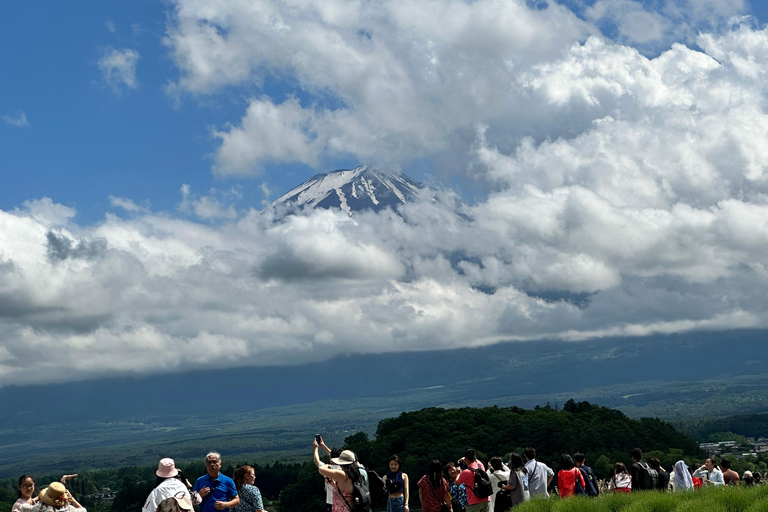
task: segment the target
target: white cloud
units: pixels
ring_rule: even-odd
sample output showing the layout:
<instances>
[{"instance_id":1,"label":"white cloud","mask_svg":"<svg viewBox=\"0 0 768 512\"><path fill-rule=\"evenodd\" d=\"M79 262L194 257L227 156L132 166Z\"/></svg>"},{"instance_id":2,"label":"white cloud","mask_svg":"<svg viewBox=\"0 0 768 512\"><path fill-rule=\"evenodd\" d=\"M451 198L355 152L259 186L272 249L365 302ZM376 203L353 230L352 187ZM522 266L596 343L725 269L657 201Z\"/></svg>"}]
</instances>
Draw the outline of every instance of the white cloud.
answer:
<instances>
[{"instance_id":1,"label":"white cloud","mask_svg":"<svg viewBox=\"0 0 768 512\"><path fill-rule=\"evenodd\" d=\"M7 114L2 116L2 120L8 124L13 126L20 127L29 127L30 125L25 112L19 111L12 114Z\"/></svg>"},{"instance_id":2,"label":"white cloud","mask_svg":"<svg viewBox=\"0 0 768 512\"><path fill-rule=\"evenodd\" d=\"M126 211L131 212L148 212L149 210L148 206L140 206L130 199L112 196L109 196L110 204L114 207L120 208Z\"/></svg>"},{"instance_id":3,"label":"white cloud","mask_svg":"<svg viewBox=\"0 0 768 512\"><path fill-rule=\"evenodd\" d=\"M136 77L136 69L140 54L135 50L126 48L122 49L110 48L105 49L103 56L98 60L98 66L102 73L102 77L106 84L116 92L120 92L124 88L135 89L139 86Z\"/></svg>"},{"instance_id":4,"label":"white cloud","mask_svg":"<svg viewBox=\"0 0 768 512\"><path fill-rule=\"evenodd\" d=\"M215 196L220 196L225 201L236 201L242 197L239 191L234 189L227 192L211 189L210 195L199 197L192 193L189 184L183 184L180 190L182 194L182 199L177 208L179 211L188 213L193 212L198 218L207 220L224 218L229 219L233 219L237 217L237 213L233 204L225 205Z\"/></svg>"},{"instance_id":5,"label":"white cloud","mask_svg":"<svg viewBox=\"0 0 768 512\"><path fill-rule=\"evenodd\" d=\"M293 5L275 1L210 4L179 0L165 39L182 76L170 89L173 93L214 94L230 85L261 85L268 75L278 75L297 85L309 100L259 97L250 101L241 121L213 133L222 141L215 155L215 172L222 174L258 172L266 162L299 162L315 166L323 155L355 155L363 161L395 165L448 147L448 139L480 120L499 119L518 111L516 71L535 61L559 55L573 40L586 37L593 29L565 8L554 4L544 11L529 9L522 0L436 1L391 0L373 3L356 0L311 1Z\"/></svg>"},{"instance_id":6,"label":"white cloud","mask_svg":"<svg viewBox=\"0 0 768 512\"><path fill-rule=\"evenodd\" d=\"M74 209L42 198L0 215L0 336L4 339L0 384L89 377L97 373L161 372L176 368L305 362L340 354L473 346L504 340L571 339L677 332L700 329L768 328L768 145L765 93L768 89L768 31L744 25L698 36L699 51L678 43L651 59L636 49L595 37L573 42L589 30L557 5L536 13L515 2L383 2L306 3L291 9L268 2L213 4L197 4L184 1L169 32L176 58L189 57L179 86L201 95L238 80L255 80L260 65L288 66L305 88L342 97L344 106L332 110L320 101L253 99L240 124L217 131L222 144L215 163L220 174L254 172L267 161L321 161L328 152L415 155L429 149L442 158L455 154L471 162L470 171L492 191L458 215L441 207L452 195L410 203L398 213L354 215L327 211L277 221L270 212L238 211L239 190L194 191L185 184L177 216L141 209L127 199L111 198L113 205L132 212L128 219L109 214L97 225L79 226ZM569 43L561 48L557 37L534 49L528 28L508 36L500 27L520 16L546 36L559 27ZM209 47L198 46L192 35L211 38ZM299 47L316 37L322 45Z\"/></svg>"},{"instance_id":7,"label":"white cloud","mask_svg":"<svg viewBox=\"0 0 768 512\"><path fill-rule=\"evenodd\" d=\"M116 31L116 29L115 25L113 21L109 19L108 18L105 22L105 26L106 28L109 32L114 34Z\"/></svg>"}]
</instances>

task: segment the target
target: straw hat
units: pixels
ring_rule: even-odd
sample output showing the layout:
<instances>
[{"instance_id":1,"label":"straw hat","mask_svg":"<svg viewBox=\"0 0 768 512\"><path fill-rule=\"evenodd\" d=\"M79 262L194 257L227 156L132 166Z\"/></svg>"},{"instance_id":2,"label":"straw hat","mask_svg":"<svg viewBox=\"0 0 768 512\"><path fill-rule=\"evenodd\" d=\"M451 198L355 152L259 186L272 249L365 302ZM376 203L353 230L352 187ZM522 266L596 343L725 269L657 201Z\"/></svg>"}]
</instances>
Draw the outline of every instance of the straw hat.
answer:
<instances>
[{"instance_id":1,"label":"straw hat","mask_svg":"<svg viewBox=\"0 0 768 512\"><path fill-rule=\"evenodd\" d=\"M65 486L59 482L53 482L46 488L41 491L39 495L39 500L48 505L56 507L62 507L66 505L69 500L69 494Z\"/></svg>"}]
</instances>

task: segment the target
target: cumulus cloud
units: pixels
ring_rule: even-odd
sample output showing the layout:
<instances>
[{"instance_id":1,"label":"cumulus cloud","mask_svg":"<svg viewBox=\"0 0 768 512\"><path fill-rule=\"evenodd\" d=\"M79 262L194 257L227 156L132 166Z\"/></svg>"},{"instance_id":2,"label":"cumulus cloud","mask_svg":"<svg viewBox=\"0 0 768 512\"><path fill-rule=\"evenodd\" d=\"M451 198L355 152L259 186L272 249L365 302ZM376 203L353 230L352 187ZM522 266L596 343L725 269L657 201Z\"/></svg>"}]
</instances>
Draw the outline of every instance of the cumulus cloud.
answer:
<instances>
[{"instance_id":1,"label":"cumulus cloud","mask_svg":"<svg viewBox=\"0 0 768 512\"><path fill-rule=\"evenodd\" d=\"M558 56L572 41L583 39L596 30L564 7L552 4L545 10L530 9L523 0L482 0L470 3L458 0L364 2L359 0L312 1L289 5L279 1L235 2L212 5L184 0L177 1L165 41L182 75L170 88L175 94L209 95L229 86L252 85L260 87L272 76L282 77L302 92L302 99L261 96L250 100L240 121L213 132L220 143L215 155L214 170L220 174L258 173L269 162L299 162L315 167L323 156L356 155L360 160L395 166L421 155L447 149L451 137L477 122L503 118L518 111L515 77L517 70L539 60Z\"/></svg>"},{"instance_id":2,"label":"cumulus cloud","mask_svg":"<svg viewBox=\"0 0 768 512\"><path fill-rule=\"evenodd\" d=\"M29 127L30 125L25 112L19 111L12 114L7 114L2 116L2 120L6 123L12 126L21 127Z\"/></svg>"},{"instance_id":3,"label":"cumulus cloud","mask_svg":"<svg viewBox=\"0 0 768 512\"><path fill-rule=\"evenodd\" d=\"M140 54L135 50L126 48L124 49L109 48L106 49L98 62L98 66L102 73L102 77L104 81L111 89L117 93L121 91L125 88L135 89L139 86L136 77L136 69Z\"/></svg>"},{"instance_id":4,"label":"cumulus cloud","mask_svg":"<svg viewBox=\"0 0 768 512\"><path fill-rule=\"evenodd\" d=\"M256 75L268 52L264 49L235 52L234 40L258 42L270 32L302 31L302 35L273 37L270 51L300 76L310 76L315 65L334 75L326 84L344 83L344 68L334 69L326 54L357 56L351 68L403 77L394 97L406 91L403 104L376 105L364 97L386 93L381 82L345 89L345 106L337 108L296 99L252 98L243 122L218 133L224 148L231 133L257 142L252 154L244 141L217 155L220 174L252 172L264 161L321 159L331 146L349 149L369 137L376 148L406 148L413 153L445 146L457 129L468 142L463 152L471 173L491 187L488 195L457 212L442 206L457 200L448 192L381 213L310 212L281 219L272 211L237 211L238 191L209 190L202 195L183 185L178 211L172 214L133 208L130 201L112 197L112 204L132 212L128 219L109 214L97 225L78 225L74 209L45 198L0 213L0 385L112 374L237 365L299 363L351 352L379 352L476 346L504 340L581 339L711 329L768 328L768 144L767 86L768 32L746 25L699 34L696 46L675 44L655 57L598 36L579 37L589 29L555 4L538 14L515 2L376 3L307 3L285 11L266 1L250 3L253 13L232 2L206 11L209 21L199 22L198 4L180 2L170 37L177 58L190 57L179 86L200 94ZM493 15L508 21L520 14L535 26L568 30L569 44L548 43L526 62L526 31L508 37L494 29ZM449 62L451 80L437 70L433 87L413 78L412 55L423 55L427 36L437 62ZM324 43L290 59L307 26L321 29L311 35ZM503 100L470 91L488 91L489 76L503 81ZM397 132L400 108L411 109L416 119ZM382 61L382 70L369 69L363 44ZM514 55L509 68L492 69L499 56ZM422 36L408 39L403 27L417 25ZM370 120L361 108L370 104L379 110ZM191 33L210 43L194 46ZM210 70L201 65L213 50ZM272 138L271 129L290 140ZM430 96L429 87L446 92ZM487 33L475 29L490 22Z\"/></svg>"}]
</instances>

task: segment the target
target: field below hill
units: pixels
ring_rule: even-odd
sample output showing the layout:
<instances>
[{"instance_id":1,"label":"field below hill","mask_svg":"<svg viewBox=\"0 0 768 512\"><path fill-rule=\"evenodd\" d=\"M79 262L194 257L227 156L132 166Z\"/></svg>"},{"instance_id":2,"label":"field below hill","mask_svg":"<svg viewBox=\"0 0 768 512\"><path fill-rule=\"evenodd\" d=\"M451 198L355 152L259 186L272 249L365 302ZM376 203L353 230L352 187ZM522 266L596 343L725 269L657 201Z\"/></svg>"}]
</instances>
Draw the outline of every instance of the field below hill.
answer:
<instances>
[{"instance_id":1,"label":"field below hill","mask_svg":"<svg viewBox=\"0 0 768 512\"><path fill-rule=\"evenodd\" d=\"M606 494L593 499L583 497L568 499L551 498L546 500L535 500L525 503L514 509L517 512L717 512L765 512L768 508L768 485L752 487L727 487L703 489L679 493L637 492L626 494Z\"/></svg>"}]
</instances>

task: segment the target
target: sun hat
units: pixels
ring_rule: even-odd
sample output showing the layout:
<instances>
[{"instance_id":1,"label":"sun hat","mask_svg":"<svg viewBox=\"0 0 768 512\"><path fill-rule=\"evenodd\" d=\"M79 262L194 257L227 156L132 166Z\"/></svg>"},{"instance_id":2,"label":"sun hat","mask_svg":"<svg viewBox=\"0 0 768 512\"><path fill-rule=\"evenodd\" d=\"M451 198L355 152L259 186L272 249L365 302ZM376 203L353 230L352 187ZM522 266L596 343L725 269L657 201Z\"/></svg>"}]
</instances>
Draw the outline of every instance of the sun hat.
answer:
<instances>
[{"instance_id":1,"label":"sun hat","mask_svg":"<svg viewBox=\"0 0 768 512\"><path fill-rule=\"evenodd\" d=\"M754 476L750 470L745 470L743 474L744 479L745 478Z\"/></svg>"},{"instance_id":2,"label":"sun hat","mask_svg":"<svg viewBox=\"0 0 768 512\"><path fill-rule=\"evenodd\" d=\"M66 487L59 482L54 482L40 492L39 497L40 501L48 505L56 507L61 507L65 506L68 500L68 493Z\"/></svg>"},{"instance_id":3,"label":"sun hat","mask_svg":"<svg viewBox=\"0 0 768 512\"><path fill-rule=\"evenodd\" d=\"M356 457L354 453L350 450L345 450L341 452L340 457L331 459L334 464L341 465L346 465L354 463L356 461Z\"/></svg>"},{"instance_id":4,"label":"sun hat","mask_svg":"<svg viewBox=\"0 0 768 512\"><path fill-rule=\"evenodd\" d=\"M179 509L192 512L193 508L192 502L188 494L184 492L179 492L172 496L173 500L169 498L162 501L157 508L157 512L169 512ZM178 505L178 509L173 507L174 502Z\"/></svg>"},{"instance_id":5,"label":"sun hat","mask_svg":"<svg viewBox=\"0 0 768 512\"><path fill-rule=\"evenodd\" d=\"M159 461L158 468L156 472L156 476L163 478L168 478L176 476L178 474L178 470L175 466L174 460L170 458L164 458Z\"/></svg>"}]
</instances>

